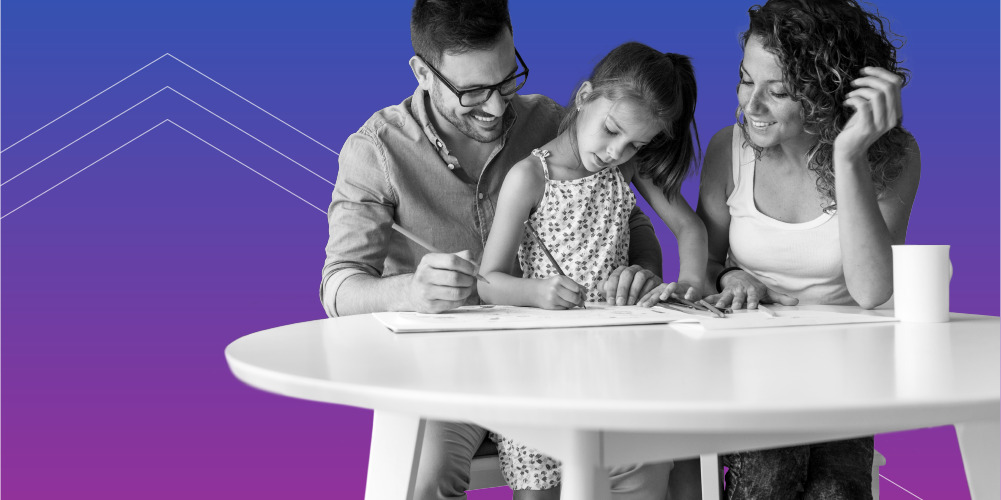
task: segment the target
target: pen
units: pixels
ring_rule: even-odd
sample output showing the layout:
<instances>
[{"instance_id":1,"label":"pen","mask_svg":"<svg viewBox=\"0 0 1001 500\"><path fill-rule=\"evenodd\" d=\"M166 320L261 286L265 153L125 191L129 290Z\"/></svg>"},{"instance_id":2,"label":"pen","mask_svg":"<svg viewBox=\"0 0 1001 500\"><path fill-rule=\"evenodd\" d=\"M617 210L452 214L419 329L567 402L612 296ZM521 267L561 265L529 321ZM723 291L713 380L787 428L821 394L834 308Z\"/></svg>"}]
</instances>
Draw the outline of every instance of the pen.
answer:
<instances>
[{"instance_id":1,"label":"pen","mask_svg":"<svg viewBox=\"0 0 1001 500\"><path fill-rule=\"evenodd\" d=\"M556 270L560 275L565 277L566 275L559 264L552 255L532 226L530 225L528 220L524 221L524 223L530 234L538 244L545 255ZM584 305L583 296L580 305L582 309L587 309Z\"/></svg>"},{"instance_id":2,"label":"pen","mask_svg":"<svg viewBox=\"0 0 1001 500\"><path fill-rule=\"evenodd\" d=\"M757 308L760 311L766 315L771 318L776 318L779 316L776 312L769 308L761 304L759 304Z\"/></svg>"},{"instance_id":3,"label":"pen","mask_svg":"<svg viewBox=\"0 0 1001 500\"><path fill-rule=\"evenodd\" d=\"M448 253L450 252L445 252L436 248L421 238L393 222L392 228L418 245L433 253ZM488 284L490 282L478 273L474 274L477 279Z\"/></svg>"}]
</instances>

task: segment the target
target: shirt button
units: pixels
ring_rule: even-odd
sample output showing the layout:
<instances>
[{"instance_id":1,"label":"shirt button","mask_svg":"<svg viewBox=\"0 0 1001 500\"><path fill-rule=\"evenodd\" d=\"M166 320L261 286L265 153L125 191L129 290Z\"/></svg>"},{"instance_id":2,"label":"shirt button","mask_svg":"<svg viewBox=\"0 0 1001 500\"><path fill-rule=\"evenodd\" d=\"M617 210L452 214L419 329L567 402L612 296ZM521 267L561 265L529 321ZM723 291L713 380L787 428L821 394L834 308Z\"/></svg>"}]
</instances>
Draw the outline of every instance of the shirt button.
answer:
<instances>
[{"instance_id":1,"label":"shirt button","mask_svg":"<svg viewBox=\"0 0 1001 500\"><path fill-rule=\"evenodd\" d=\"M484 198L484 194L482 193L478 193L477 195L478 199L482 200Z\"/></svg>"},{"instance_id":2,"label":"shirt button","mask_svg":"<svg viewBox=\"0 0 1001 500\"><path fill-rule=\"evenodd\" d=\"M448 164L447 165L448 169L453 170L455 168L454 165L455 164L450 163Z\"/></svg>"},{"instance_id":3,"label":"shirt button","mask_svg":"<svg viewBox=\"0 0 1001 500\"><path fill-rule=\"evenodd\" d=\"M440 140L436 140L436 146L439 148L441 148L443 145L441 141Z\"/></svg>"}]
</instances>

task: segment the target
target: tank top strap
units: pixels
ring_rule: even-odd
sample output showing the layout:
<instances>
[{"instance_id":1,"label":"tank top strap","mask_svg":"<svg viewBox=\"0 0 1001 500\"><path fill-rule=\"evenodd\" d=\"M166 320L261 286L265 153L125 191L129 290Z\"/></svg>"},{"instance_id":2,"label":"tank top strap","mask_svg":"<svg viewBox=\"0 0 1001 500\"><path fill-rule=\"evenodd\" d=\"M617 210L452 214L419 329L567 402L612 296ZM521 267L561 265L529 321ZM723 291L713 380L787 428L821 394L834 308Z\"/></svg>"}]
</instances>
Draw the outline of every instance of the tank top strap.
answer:
<instances>
[{"instance_id":1,"label":"tank top strap","mask_svg":"<svg viewBox=\"0 0 1001 500\"><path fill-rule=\"evenodd\" d=\"M551 154L548 150L540 149L535 149L530 153L534 156L538 157L540 161L543 168L544 174L546 181L551 181L550 176L547 159Z\"/></svg>"}]
</instances>

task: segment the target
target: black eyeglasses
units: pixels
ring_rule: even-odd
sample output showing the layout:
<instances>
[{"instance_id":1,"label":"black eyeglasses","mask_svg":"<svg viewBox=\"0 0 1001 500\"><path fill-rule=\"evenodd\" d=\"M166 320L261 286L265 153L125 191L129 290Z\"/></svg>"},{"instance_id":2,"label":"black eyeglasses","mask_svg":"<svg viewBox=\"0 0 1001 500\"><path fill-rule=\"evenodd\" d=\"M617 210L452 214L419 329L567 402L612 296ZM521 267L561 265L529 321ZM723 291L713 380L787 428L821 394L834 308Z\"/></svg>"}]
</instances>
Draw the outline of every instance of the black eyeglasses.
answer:
<instances>
[{"instance_id":1,"label":"black eyeglasses","mask_svg":"<svg viewBox=\"0 0 1001 500\"><path fill-rule=\"evenodd\" d=\"M465 107L474 107L485 102L491 97L493 92L496 91L502 96L508 96L516 92L523 87L527 80L529 69L516 49L515 54L523 71L495 85L477 87L465 90L460 90L456 87L436 69L428 62L427 58L421 56L425 63L432 72L438 78L457 96L461 105Z\"/></svg>"}]
</instances>

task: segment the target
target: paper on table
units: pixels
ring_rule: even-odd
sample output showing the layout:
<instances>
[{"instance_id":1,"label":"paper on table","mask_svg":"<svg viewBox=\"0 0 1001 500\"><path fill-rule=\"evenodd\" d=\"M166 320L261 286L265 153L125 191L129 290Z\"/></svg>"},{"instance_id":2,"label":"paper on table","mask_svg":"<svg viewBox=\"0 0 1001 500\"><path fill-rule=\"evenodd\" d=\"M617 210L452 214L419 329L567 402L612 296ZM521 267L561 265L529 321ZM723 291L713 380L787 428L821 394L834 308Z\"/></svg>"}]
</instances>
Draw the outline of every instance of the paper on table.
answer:
<instances>
[{"instance_id":1,"label":"paper on table","mask_svg":"<svg viewBox=\"0 0 1001 500\"><path fill-rule=\"evenodd\" d=\"M499 305L466 306L439 314L428 314L412 312L375 312L373 316L391 330L398 333L559 328L679 323L683 332L694 336L709 330L769 328L792 326L810 326L857 323L894 322L896 317L800 309L796 307L772 308L778 313L778 317L770 317L758 311L740 310L721 318L710 317L700 310L687 313L659 307L647 308L636 306L610 306L604 303L587 303L588 309L550 310L528 307L506 306Z\"/></svg>"},{"instance_id":2,"label":"paper on table","mask_svg":"<svg viewBox=\"0 0 1001 500\"><path fill-rule=\"evenodd\" d=\"M769 309L777 315L772 317L760 311L752 310L738 310L722 319L718 318L699 318L698 324L702 327L692 325L686 326L681 330L688 334L697 335L708 330L739 329L770 328L794 326L813 326L860 323L895 322L899 320L890 316L841 312L800 309L796 307L781 307L769 305Z\"/></svg>"},{"instance_id":3,"label":"paper on table","mask_svg":"<svg viewBox=\"0 0 1001 500\"><path fill-rule=\"evenodd\" d=\"M698 321L691 315L660 308L648 308L636 306L612 306L602 303L588 303L586 309L548 310L531 307L503 306L466 306L439 314L428 314L412 312L389 312L373 313L374 317L390 329L397 333L417 332L557 328L655 324L664 324L677 321Z\"/></svg>"}]
</instances>

